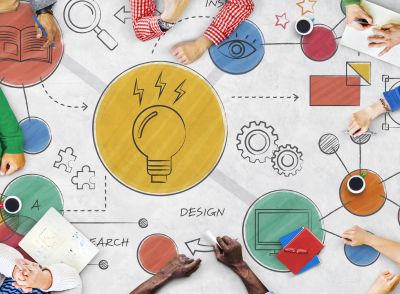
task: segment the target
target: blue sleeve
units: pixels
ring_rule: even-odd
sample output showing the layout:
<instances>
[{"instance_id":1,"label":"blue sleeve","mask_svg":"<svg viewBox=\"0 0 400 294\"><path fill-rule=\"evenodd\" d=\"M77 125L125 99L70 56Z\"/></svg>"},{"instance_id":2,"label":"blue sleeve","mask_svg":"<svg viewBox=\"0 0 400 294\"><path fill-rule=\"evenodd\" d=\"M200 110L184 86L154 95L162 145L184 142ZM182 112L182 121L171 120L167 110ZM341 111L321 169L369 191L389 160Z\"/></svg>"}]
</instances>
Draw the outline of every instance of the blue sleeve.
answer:
<instances>
[{"instance_id":1,"label":"blue sleeve","mask_svg":"<svg viewBox=\"0 0 400 294\"><path fill-rule=\"evenodd\" d=\"M383 93L386 100L390 107L391 111L396 111L400 109L400 86L394 89Z\"/></svg>"},{"instance_id":2,"label":"blue sleeve","mask_svg":"<svg viewBox=\"0 0 400 294\"><path fill-rule=\"evenodd\" d=\"M54 4L58 1L56 0L30 0L33 11L35 11L35 12L42 9Z\"/></svg>"}]
</instances>

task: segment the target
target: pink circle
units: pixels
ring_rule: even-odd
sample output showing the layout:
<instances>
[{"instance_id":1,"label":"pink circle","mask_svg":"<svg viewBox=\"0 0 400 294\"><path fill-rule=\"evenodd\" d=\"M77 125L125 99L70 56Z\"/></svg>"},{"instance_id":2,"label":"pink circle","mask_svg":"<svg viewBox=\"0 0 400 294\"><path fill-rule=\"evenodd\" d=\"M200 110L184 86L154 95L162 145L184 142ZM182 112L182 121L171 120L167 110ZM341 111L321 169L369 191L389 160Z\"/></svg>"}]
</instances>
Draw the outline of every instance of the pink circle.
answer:
<instances>
[{"instance_id":1,"label":"pink circle","mask_svg":"<svg viewBox=\"0 0 400 294\"><path fill-rule=\"evenodd\" d=\"M301 43L302 49L305 55L312 60L317 61L325 61L333 57L339 47L336 41L336 36L334 32L328 27L323 25L315 25L313 31L308 35L303 37Z\"/></svg>"}]
</instances>

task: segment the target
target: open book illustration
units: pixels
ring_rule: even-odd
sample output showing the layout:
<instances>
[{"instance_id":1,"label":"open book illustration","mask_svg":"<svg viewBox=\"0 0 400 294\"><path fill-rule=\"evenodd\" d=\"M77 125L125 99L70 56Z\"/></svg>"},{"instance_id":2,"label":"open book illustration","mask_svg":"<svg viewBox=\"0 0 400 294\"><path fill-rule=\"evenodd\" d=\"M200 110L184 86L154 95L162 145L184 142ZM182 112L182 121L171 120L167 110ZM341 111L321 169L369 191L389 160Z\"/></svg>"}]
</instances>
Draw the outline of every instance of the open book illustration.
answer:
<instances>
[{"instance_id":1,"label":"open book illustration","mask_svg":"<svg viewBox=\"0 0 400 294\"><path fill-rule=\"evenodd\" d=\"M27 27L21 30L10 26L0 26L0 61L15 61L19 62L32 61L37 61L41 62L52 63L52 51L50 47L45 49L42 48L45 42L44 38L38 39L36 36L37 32L34 26Z\"/></svg>"}]
</instances>

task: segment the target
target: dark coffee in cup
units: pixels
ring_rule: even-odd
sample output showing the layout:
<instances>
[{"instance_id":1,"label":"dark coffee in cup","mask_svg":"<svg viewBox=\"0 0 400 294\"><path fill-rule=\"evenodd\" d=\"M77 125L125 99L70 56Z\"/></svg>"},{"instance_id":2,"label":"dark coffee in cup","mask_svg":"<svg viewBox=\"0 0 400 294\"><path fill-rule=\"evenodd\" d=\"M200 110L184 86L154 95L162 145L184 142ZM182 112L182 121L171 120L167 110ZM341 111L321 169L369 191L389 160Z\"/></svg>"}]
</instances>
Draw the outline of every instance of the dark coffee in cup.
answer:
<instances>
[{"instance_id":1,"label":"dark coffee in cup","mask_svg":"<svg viewBox=\"0 0 400 294\"><path fill-rule=\"evenodd\" d=\"M21 209L22 205L21 201L18 197L14 196L8 196L4 201L4 209L7 213L11 214L15 214L19 212Z\"/></svg>"},{"instance_id":2,"label":"dark coffee in cup","mask_svg":"<svg viewBox=\"0 0 400 294\"><path fill-rule=\"evenodd\" d=\"M313 20L310 19L306 17L301 17L303 18L298 19L295 25L295 30L296 28L297 33L303 36L307 35L311 33L314 27Z\"/></svg>"},{"instance_id":3,"label":"dark coffee in cup","mask_svg":"<svg viewBox=\"0 0 400 294\"><path fill-rule=\"evenodd\" d=\"M297 23L297 29L300 33L305 34L309 32L311 28L310 22L306 21L308 20L303 19L301 20Z\"/></svg>"},{"instance_id":4,"label":"dark coffee in cup","mask_svg":"<svg viewBox=\"0 0 400 294\"><path fill-rule=\"evenodd\" d=\"M365 188L366 184L364 178L361 176L355 175L357 176L352 176L348 181L347 186L350 192L354 194L359 194L363 192Z\"/></svg>"}]
</instances>

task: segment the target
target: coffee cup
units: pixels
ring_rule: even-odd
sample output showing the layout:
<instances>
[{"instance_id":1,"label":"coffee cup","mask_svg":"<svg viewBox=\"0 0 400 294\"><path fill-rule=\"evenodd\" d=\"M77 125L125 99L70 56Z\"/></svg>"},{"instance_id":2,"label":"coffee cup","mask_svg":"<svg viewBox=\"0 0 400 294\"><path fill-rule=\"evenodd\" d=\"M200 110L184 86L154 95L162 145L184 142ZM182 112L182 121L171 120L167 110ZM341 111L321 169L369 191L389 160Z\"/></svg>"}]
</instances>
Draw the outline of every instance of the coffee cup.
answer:
<instances>
[{"instance_id":1,"label":"coffee cup","mask_svg":"<svg viewBox=\"0 0 400 294\"><path fill-rule=\"evenodd\" d=\"M15 214L19 213L22 208L22 203L20 199L16 196L9 196L7 197L6 197L2 205L2 208L9 214Z\"/></svg>"},{"instance_id":2,"label":"coffee cup","mask_svg":"<svg viewBox=\"0 0 400 294\"><path fill-rule=\"evenodd\" d=\"M311 33L314 27L314 25L313 20L310 19L306 17L301 17L303 18L298 19L295 25L296 32L301 35L304 36L305 36Z\"/></svg>"},{"instance_id":3,"label":"coffee cup","mask_svg":"<svg viewBox=\"0 0 400 294\"><path fill-rule=\"evenodd\" d=\"M347 183L347 187L349 191L353 194L358 194L362 193L365 189L366 185L364 178L360 175L356 175L350 177Z\"/></svg>"}]
</instances>

